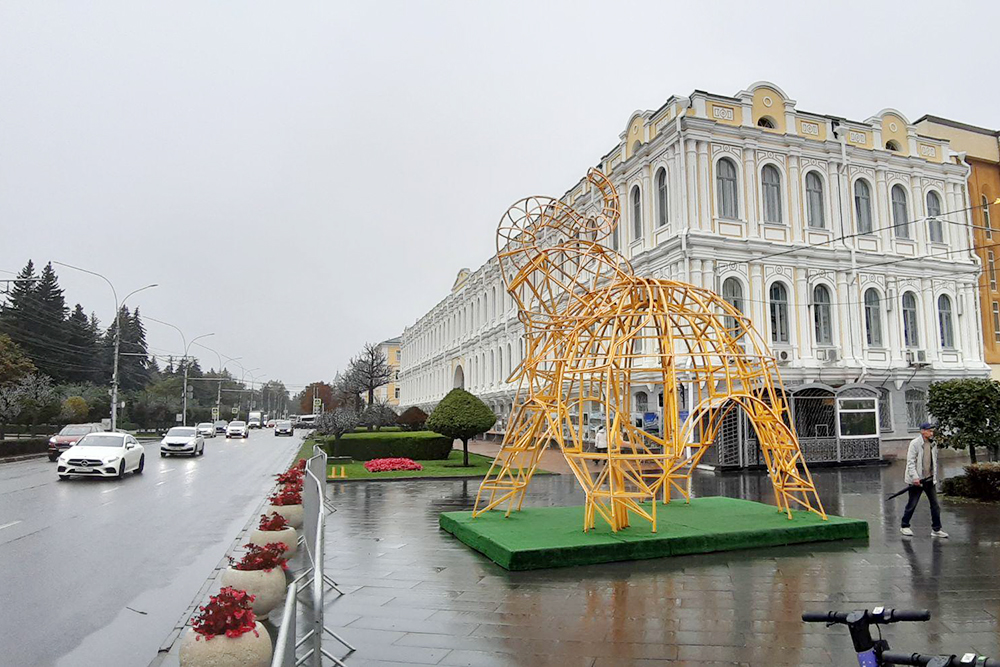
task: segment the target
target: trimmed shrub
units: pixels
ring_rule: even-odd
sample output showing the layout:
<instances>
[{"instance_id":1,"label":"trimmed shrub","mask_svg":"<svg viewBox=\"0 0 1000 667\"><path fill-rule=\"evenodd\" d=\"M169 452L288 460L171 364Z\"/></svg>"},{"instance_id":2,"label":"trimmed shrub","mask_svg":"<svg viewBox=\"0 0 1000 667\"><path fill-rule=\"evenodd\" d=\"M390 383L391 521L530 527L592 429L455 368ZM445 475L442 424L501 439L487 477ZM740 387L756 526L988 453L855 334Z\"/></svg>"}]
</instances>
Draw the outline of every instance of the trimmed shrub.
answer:
<instances>
[{"instance_id":1,"label":"trimmed shrub","mask_svg":"<svg viewBox=\"0 0 1000 667\"><path fill-rule=\"evenodd\" d=\"M993 501L1000 500L1000 463L983 463L966 466L965 471L971 497L983 500L989 500Z\"/></svg>"},{"instance_id":2,"label":"trimmed shrub","mask_svg":"<svg viewBox=\"0 0 1000 667\"><path fill-rule=\"evenodd\" d=\"M343 435L338 442L330 438L324 439L323 445L330 456L348 456L357 461L366 461L382 458L407 458L415 460L443 460L448 458L452 448L452 439L428 431L408 432L383 432L350 433Z\"/></svg>"},{"instance_id":3,"label":"trimmed shrub","mask_svg":"<svg viewBox=\"0 0 1000 667\"><path fill-rule=\"evenodd\" d=\"M468 440L478 434L484 433L496 423L496 417L489 407L476 396L460 388L454 388L437 405L427 420L426 427L451 439L461 439L463 444L463 466L469 467L468 454Z\"/></svg>"},{"instance_id":4,"label":"trimmed shrub","mask_svg":"<svg viewBox=\"0 0 1000 667\"><path fill-rule=\"evenodd\" d=\"M984 463L966 466L964 475L954 477L946 479L941 482L941 491L947 495L958 496L990 501L1000 501L1000 463Z\"/></svg>"},{"instance_id":5,"label":"trimmed shrub","mask_svg":"<svg viewBox=\"0 0 1000 667\"><path fill-rule=\"evenodd\" d=\"M48 438L27 438L29 439L7 440L0 440L0 457L40 453L44 453L48 451Z\"/></svg>"},{"instance_id":6,"label":"trimmed shrub","mask_svg":"<svg viewBox=\"0 0 1000 667\"><path fill-rule=\"evenodd\" d=\"M406 410L397 418L397 422L402 427L409 431L417 431L423 429L428 416L423 410L416 406L412 406Z\"/></svg>"},{"instance_id":7,"label":"trimmed shrub","mask_svg":"<svg viewBox=\"0 0 1000 667\"><path fill-rule=\"evenodd\" d=\"M970 497L971 493L967 478L963 475L953 477L941 480L941 492L946 495L962 497Z\"/></svg>"}]
</instances>

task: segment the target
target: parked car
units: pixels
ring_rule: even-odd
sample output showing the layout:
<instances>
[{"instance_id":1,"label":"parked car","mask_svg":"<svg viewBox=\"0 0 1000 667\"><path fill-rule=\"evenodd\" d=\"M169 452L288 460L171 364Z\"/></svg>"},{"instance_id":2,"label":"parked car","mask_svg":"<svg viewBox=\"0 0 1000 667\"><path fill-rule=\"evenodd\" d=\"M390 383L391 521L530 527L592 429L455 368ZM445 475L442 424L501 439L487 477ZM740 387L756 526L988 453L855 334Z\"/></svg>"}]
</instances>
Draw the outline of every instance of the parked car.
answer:
<instances>
[{"instance_id":1,"label":"parked car","mask_svg":"<svg viewBox=\"0 0 1000 667\"><path fill-rule=\"evenodd\" d=\"M56 461L61 453L69 449L85 436L91 433L103 432L104 428L101 424L93 423L85 423L83 424L72 424L64 426L57 435L50 438L48 445L48 455L50 461Z\"/></svg>"},{"instance_id":2,"label":"parked car","mask_svg":"<svg viewBox=\"0 0 1000 667\"><path fill-rule=\"evenodd\" d=\"M199 456L204 454L204 440L195 427L174 427L168 431L161 442L160 449L161 458L171 455L185 454L191 456Z\"/></svg>"},{"instance_id":3,"label":"parked car","mask_svg":"<svg viewBox=\"0 0 1000 667\"><path fill-rule=\"evenodd\" d=\"M132 471L142 474L144 466L144 449L132 435L126 433L108 432L93 432L83 437L72 447L59 456L57 471L60 481L72 476L109 477L123 477L126 472Z\"/></svg>"},{"instance_id":4,"label":"parked car","mask_svg":"<svg viewBox=\"0 0 1000 667\"><path fill-rule=\"evenodd\" d=\"M283 435L292 436L294 435L294 426L290 420L276 420L274 427L274 435L279 436Z\"/></svg>"},{"instance_id":5,"label":"parked car","mask_svg":"<svg viewBox=\"0 0 1000 667\"><path fill-rule=\"evenodd\" d=\"M220 433L225 434L227 429L228 423L224 420L219 420L214 423L215 431L216 433Z\"/></svg>"},{"instance_id":6,"label":"parked car","mask_svg":"<svg viewBox=\"0 0 1000 667\"><path fill-rule=\"evenodd\" d=\"M214 438L216 433L216 429L213 423L209 422L205 422L203 423L199 423L196 428L198 435L207 438Z\"/></svg>"},{"instance_id":7,"label":"parked car","mask_svg":"<svg viewBox=\"0 0 1000 667\"><path fill-rule=\"evenodd\" d=\"M306 415L300 415L297 420L295 424L296 427L309 429L315 427L315 423L317 415L313 414Z\"/></svg>"},{"instance_id":8,"label":"parked car","mask_svg":"<svg viewBox=\"0 0 1000 667\"><path fill-rule=\"evenodd\" d=\"M226 439L235 438L249 438L249 430L246 422L242 421L234 421L229 423L226 432Z\"/></svg>"}]
</instances>

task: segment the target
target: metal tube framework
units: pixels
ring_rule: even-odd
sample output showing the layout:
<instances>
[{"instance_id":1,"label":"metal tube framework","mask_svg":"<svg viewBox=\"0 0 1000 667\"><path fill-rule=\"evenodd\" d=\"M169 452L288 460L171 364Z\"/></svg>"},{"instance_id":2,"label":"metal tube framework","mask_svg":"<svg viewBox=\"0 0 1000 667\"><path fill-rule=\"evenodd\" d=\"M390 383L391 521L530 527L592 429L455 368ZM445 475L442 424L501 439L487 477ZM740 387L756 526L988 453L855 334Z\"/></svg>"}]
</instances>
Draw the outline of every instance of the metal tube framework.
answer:
<instances>
[{"instance_id":1,"label":"metal tube framework","mask_svg":"<svg viewBox=\"0 0 1000 667\"><path fill-rule=\"evenodd\" d=\"M771 479L777 507L791 518L793 508L806 509L827 518L798 445L775 358L740 308L707 289L680 282L636 276L625 257L604 246L620 220L619 194L601 171L591 169L587 179L602 203L602 210L588 217L556 199L532 196L515 203L502 218L497 233L497 254L506 288L516 302L525 331L525 358L509 379L519 383L511 418L501 448L478 491L473 516L505 506L507 515L519 509L545 447L558 446L585 493L584 531L594 528L598 516L616 532L629 526L631 514L646 519L655 533L657 497L667 504L675 493L690 502L692 473L714 440L726 414L742 409L755 429ZM633 388L662 399L662 420L657 430L633 422L631 404ZM584 442L585 429L596 422L606 429L607 450L594 450Z\"/></svg>"}]
</instances>

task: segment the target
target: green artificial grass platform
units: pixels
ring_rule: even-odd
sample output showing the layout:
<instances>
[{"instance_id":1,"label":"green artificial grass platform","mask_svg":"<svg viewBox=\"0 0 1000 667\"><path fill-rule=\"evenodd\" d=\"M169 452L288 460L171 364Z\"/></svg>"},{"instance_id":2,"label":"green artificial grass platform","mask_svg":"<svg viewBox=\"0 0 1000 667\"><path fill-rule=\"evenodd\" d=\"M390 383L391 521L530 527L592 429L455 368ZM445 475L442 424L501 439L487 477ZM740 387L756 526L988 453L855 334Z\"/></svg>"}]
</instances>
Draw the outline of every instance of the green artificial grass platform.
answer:
<instances>
[{"instance_id":1,"label":"green artificial grass platform","mask_svg":"<svg viewBox=\"0 0 1000 667\"><path fill-rule=\"evenodd\" d=\"M564 507L526 508L505 518L503 511L493 511L474 519L469 511L441 513L439 521L440 527L507 570L527 570L675 556L803 543L868 537L868 523L862 520L831 516L825 521L811 512L794 511L791 521L774 506L750 501L723 497L694 498L688 505L679 500L657 507L658 533L652 533L648 522L633 515L631 527L616 534L598 516L595 529L587 533L582 530L584 508L580 506Z\"/></svg>"}]
</instances>

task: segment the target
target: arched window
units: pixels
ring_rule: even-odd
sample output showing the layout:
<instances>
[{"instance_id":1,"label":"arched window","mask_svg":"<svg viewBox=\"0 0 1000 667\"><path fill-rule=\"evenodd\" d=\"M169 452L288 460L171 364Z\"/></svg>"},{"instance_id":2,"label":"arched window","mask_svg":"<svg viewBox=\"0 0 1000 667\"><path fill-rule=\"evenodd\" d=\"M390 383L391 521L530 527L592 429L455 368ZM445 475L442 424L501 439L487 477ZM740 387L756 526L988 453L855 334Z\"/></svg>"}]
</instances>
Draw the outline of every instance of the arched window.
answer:
<instances>
[{"instance_id":1,"label":"arched window","mask_svg":"<svg viewBox=\"0 0 1000 667\"><path fill-rule=\"evenodd\" d=\"M890 140L885 143L885 149L896 152L900 152L900 145L894 140Z\"/></svg>"},{"instance_id":2,"label":"arched window","mask_svg":"<svg viewBox=\"0 0 1000 667\"><path fill-rule=\"evenodd\" d=\"M904 335L904 343L907 348L915 348L919 347L919 336L916 295L913 292L909 291L902 295L902 311Z\"/></svg>"},{"instance_id":3,"label":"arched window","mask_svg":"<svg viewBox=\"0 0 1000 667\"><path fill-rule=\"evenodd\" d=\"M907 410L907 425L909 430L913 431L918 430L921 425L927 421L926 393L921 389L912 388L905 391L905 398Z\"/></svg>"},{"instance_id":4,"label":"arched window","mask_svg":"<svg viewBox=\"0 0 1000 667\"><path fill-rule=\"evenodd\" d=\"M941 295L938 300L938 316L941 347L945 349L954 349L954 335L952 315L952 303L950 298L946 295Z\"/></svg>"},{"instance_id":5,"label":"arched window","mask_svg":"<svg viewBox=\"0 0 1000 667\"><path fill-rule=\"evenodd\" d=\"M989 205L990 205L989 201L986 195L981 195L981 203L983 214L983 225L985 228L985 234L987 239L992 239L992 230Z\"/></svg>"},{"instance_id":6,"label":"arched window","mask_svg":"<svg viewBox=\"0 0 1000 667\"><path fill-rule=\"evenodd\" d=\"M898 184L893 186L891 193L891 202L894 230L895 228L895 237L903 239L911 239L907 209L907 199L905 191L901 185Z\"/></svg>"},{"instance_id":7,"label":"arched window","mask_svg":"<svg viewBox=\"0 0 1000 667\"><path fill-rule=\"evenodd\" d=\"M883 344L881 318L881 299L877 289L870 288L864 292L864 312L867 344L871 347L881 347Z\"/></svg>"},{"instance_id":8,"label":"arched window","mask_svg":"<svg viewBox=\"0 0 1000 667\"><path fill-rule=\"evenodd\" d=\"M857 223L857 232L863 234L868 234L872 232L872 215L871 190L867 180L860 179L855 182L854 191L854 198Z\"/></svg>"},{"instance_id":9,"label":"arched window","mask_svg":"<svg viewBox=\"0 0 1000 667\"><path fill-rule=\"evenodd\" d=\"M669 219L667 174L665 168L660 168L656 177L657 207L657 224L659 228L668 224Z\"/></svg>"},{"instance_id":10,"label":"arched window","mask_svg":"<svg viewBox=\"0 0 1000 667\"><path fill-rule=\"evenodd\" d=\"M816 285L813 291L814 322L816 341L817 345L833 345L832 319L831 298L829 289L824 285Z\"/></svg>"},{"instance_id":11,"label":"arched window","mask_svg":"<svg viewBox=\"0 0 1000 667\"><path fill-rule=\"evenodd\" d=\"M942 212L940 198L936 192L931 191L927 193L926 201L928 220L928 226L929 238L931 242L940 243L944 243L942 221L939 219Z\"/></svg>"},{"instance_id":12,"label":"arched window","mask_svg":"<svg viewBox=\"0 0 1000 667\"><path fill-rule=\"evenodd\" d=\"M638 391L635 396L635 411L638 413L644 413L648 411L648 397L647 393L643 391Z\"/></svg>"},{"instance_id":13,"label":"arched window","mask_svg":"<svg viewBox=\"0 0 1000 667\"><path fill-rule=\"evenodd\" d=\"M761 176L763 195L763 214L764 222L775 223L782 223L781 190L781 178L779 170L773 165L769 164L763 167Z\"/></svg>"},{"instance_id":14,"label":"arched window","mask_svg":"<svg viewBox=\"0 0 1000 667\"><path fill-rule=\"evenodd\" d=\"M641 192L639 186L634 186L631 192L631 198L634 239L642 239L642 226L641 203Z\"/></svg>"},{"instance_id":15,"label":"arched window","mask_svg":"<svg viewBox=\"0 0 1000 667\"><path fill-rule=\"evenodd\" d=\"M743 292L742 285L738 279L731 277L723 281L722 295L723 299L741 313L744 313ZM737 325L735 318L726 314L724 318L725 327L732 332L735 332Z\"/></svg>"},{"instance_id":16,"label":"arched window","mask_svg":"<svg viewBox=\"0 0 1000 667\"><path fill-rule=\"evenodd\" d=\"M757 122L757 126L760 127L770 129L775 129L776 126L774 122L771 118L766 116L762 116Z\"/></svg>"},{"instance_id":17,"label":"arched window","mask_svg":"<svg viewBox=\"0 0 1000 667\"><path fill-rule=\"evenodd\" d=\"M810 171L806 176L807 219L809 227L816 228L825 228L824 204L823 182L818 173L814 171Z\"/></svg>"},{"instance_id":18,"label":"arched window","mask_svg":"<svg viewBox=\"0 0 1000 667\"><path fill-rule=\"evenodd\" d=\"M718 215L723 218L732 219L737 219L739 214L738 205L737 172L734 162L728 158L722 158L716 164L716 180Z\"/></svg>"},{"instance_id":19,"label":"arched window","mask_svg":"<svg viewBox=\"0 0 1000 667\"><path fill-rule=\"evenodd\" d=\"M772 284L769 291L769 299L771 334L772 343L789 343L788 291L786 285L780 281Z\"/></svg>"}]
</instances>

